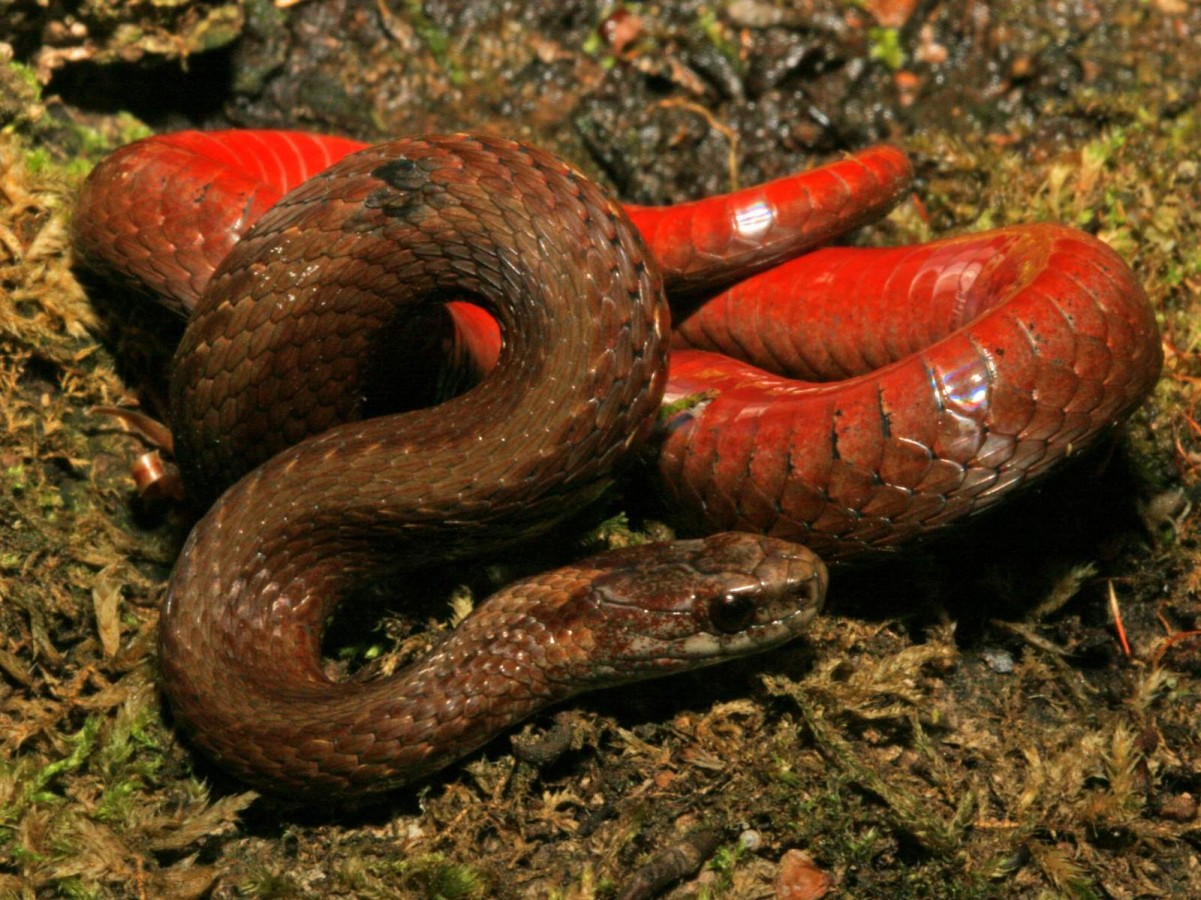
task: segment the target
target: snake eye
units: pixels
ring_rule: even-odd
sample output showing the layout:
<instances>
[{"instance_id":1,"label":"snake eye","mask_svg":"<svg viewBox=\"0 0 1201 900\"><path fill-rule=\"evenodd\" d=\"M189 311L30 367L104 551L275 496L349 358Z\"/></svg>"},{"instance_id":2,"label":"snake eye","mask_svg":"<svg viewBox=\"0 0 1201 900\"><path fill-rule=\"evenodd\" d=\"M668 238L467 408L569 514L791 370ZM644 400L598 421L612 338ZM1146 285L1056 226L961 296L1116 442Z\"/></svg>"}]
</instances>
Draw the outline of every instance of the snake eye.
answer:
<instances>
[{"instance_id":1,"label":"snake eye","mask_svg":"<svg viewBox=\"0 0 1201 900\"><path fill-rule=\"evenodd\" d=\"M753 621L755 610L755 602L746 594L728 593L710 600L709 611L710 621L717 630L729 634L743 631Z\"/></svg>"}]
</instances>

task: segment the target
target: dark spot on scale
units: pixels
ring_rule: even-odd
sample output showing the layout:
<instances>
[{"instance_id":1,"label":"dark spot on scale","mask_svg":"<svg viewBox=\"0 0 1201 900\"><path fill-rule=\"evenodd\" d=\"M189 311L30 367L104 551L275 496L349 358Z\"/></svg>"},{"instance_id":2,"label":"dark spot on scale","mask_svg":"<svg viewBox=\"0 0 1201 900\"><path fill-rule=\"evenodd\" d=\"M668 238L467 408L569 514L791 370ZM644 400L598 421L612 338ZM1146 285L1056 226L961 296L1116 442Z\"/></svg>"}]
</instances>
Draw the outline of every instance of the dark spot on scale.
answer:
<instances>
[{"instance_id":1,"label":"dark spot on scale","mask_svg":"<svg viewBox=\"0 0 1201 900\"><path fill-rule=\"evenodd\" d=\"M398 193L388 188L381 188L369 193L362 203L367 209L379 210L388 216L393 218L405 216L415 204L417 199L412 193Z\"/></svg>"},{"instance_id":2,"label":"dark spot on scale","mask_svg":"<svg viewBox=\"0 0 1201 900\"><path fill-rule=\"evenodd\" d=\"M371 171L371 175L398 190L405 191L414 191L422 189L428 182L428 174L419 167L415 161L405 157L400 157L375 168Z\"/></svg>"},{"instance_id":3,"label":"dark spot on scale","mask_svg":"<svg viewBox=\"0 0 1201 900\"><path fill-rule=\"evenodd\" d=\"M366 208L380 211L389 218L412 219L415 211L426 207L441 208L447 205L444 188L430 179L429 172L420 162L404 157L399 157L374 168L370 174L386 185L371 192L363 201Z\"/></svg>"}]
</instances>

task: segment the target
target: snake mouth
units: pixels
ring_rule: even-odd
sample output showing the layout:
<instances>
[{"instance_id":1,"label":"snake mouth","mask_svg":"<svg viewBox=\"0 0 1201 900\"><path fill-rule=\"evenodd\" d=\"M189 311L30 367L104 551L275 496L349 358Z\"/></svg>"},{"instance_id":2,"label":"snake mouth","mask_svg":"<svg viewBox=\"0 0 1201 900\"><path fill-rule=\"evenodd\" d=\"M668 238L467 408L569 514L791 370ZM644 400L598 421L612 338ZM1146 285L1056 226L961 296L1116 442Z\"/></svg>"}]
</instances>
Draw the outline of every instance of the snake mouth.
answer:
<instances>
[{"instance_id":1,"label":"snake mouth","mask_svg":"<svg viewBox=\"0 0 1201 900\"><path fill-rule=\"evenodd\" d=\"M625 641L619 653L614 653L611 658L615 670L628 666L651 669L673 670L711 665L742 656L752 655L780 646L801 635L820 610L824 599L827 576L823 567L812 572L808 578L770 595L758 598L756 613L757 620L733 632L712 628L700 629L674 639L666 639L648 634L634 634Z\"/></svg>"},{"instance_id":2,"label":"snake mouth","mask_svg":"<svg viewBox=\"0 0 1201 900\"><path fill-rule=\"evenodd\" d=\"M613 658L614 668L629 666L650 670L661 669L663 674L717 664L740 657L753 655L781 646L798 637L803 633L818 611L816 607L797 610L784 618L765 625L757 625L734 636L708 633L698 633L680 641L666 644L648 639L634 639L629 642L625 652Z\"/></svg>"},{"instance_id":3,"label":"snake mouth","mask_svg":"<svg viewBox=\"0 0 1201 900\"><path fill-rule=\"evenodd\" d=\"M714 664L729 659L753 654L777 647L799 636L807 627L817 613L817 608L797 610L787 617L767 625L760 625L734 636L718 636L702 633L686 640L683 652L674 659L701 660L709 656Z\"/></svg>"}]
</instances>

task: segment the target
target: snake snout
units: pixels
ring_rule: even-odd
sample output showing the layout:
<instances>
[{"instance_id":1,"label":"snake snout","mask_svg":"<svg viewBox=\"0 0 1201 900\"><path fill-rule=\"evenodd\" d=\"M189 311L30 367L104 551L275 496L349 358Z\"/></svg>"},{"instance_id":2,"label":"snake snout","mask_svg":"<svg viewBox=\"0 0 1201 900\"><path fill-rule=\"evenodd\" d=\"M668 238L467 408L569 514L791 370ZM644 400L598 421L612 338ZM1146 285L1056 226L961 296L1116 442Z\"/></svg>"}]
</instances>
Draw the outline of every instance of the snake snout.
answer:
<instances>
[{"instance_id":1,"label":"snake snout","mask_svg":"<svg viewBox=\"0 0 1201 900\"><path fill-rule=\"evenodd\" d=\"M790 609L806 614L807 618L817 613L823 605L828 584L828 571L821 559L812 551L803 545L763 536L760 540L765 556L763 562L755 569L755 574L760 580L764 594L785 610Z\"/></svg>"}]
</instances>

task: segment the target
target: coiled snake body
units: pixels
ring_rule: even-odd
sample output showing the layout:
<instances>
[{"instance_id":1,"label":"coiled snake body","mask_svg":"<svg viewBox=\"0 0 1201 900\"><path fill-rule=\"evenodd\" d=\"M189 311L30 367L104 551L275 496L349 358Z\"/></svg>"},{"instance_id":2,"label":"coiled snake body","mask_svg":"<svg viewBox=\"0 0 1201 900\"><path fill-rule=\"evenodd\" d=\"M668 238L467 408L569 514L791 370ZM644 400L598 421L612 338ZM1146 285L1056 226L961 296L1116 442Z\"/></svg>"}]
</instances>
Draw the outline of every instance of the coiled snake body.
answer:
<instances>
[{"instance_id":1,"label":"coiled snake body","mask_svg":"<svg viewBox=\"0 0 1201 900\"><path fill-rule=\"evenodd\" d=\"M885 210L907 186L908 165L897 151L882 147L813 173L689 207L628 210L653 252L650 257L624 211L568 166L521 144L469 136L400 141L345 156L359 145L287 133L180 134L127 147L101 165L85 185L76 219L76 245L90 262L157 286L183 309L203 294L178 354L171 401L178 458L195 494L225 492L191 534L171 579L160 635L165 686L178 717L204 749L248 781L280 791L319 793L377 791L436 770L545 704L600 685L643 678L763 649L795 636L821 605L826 573L815 555L787 540L805 539L836 555L891 543L987 505L1096 435L1131 409L1154 383L1160 360L1156 327L1141 291L1117 256L1091 237L1050 225L889 251L829 249L777 264ZM542 532L603 492L652 430L663 394L701 397L666 422L659 459L664 491L696 528L764 531L614 552L514 585L488 600L434 653L392 678L367 683L330 681L320 667L320 632L335 603L363 577L497 549ZM480 385L439 407L361 421L370 374L408 310L468 298L498 321L456 317L461 335L496 366ZM696 296L761 271L700 307L677 329L667 385L667 317L657 259L674 290ZM802 293L829 331L781 326ZM732 350L781 376L707 352ZM847 293L866 301L852 313ZM909 315L888 312L902 299Z\"/></svg>"}]
</instances>

